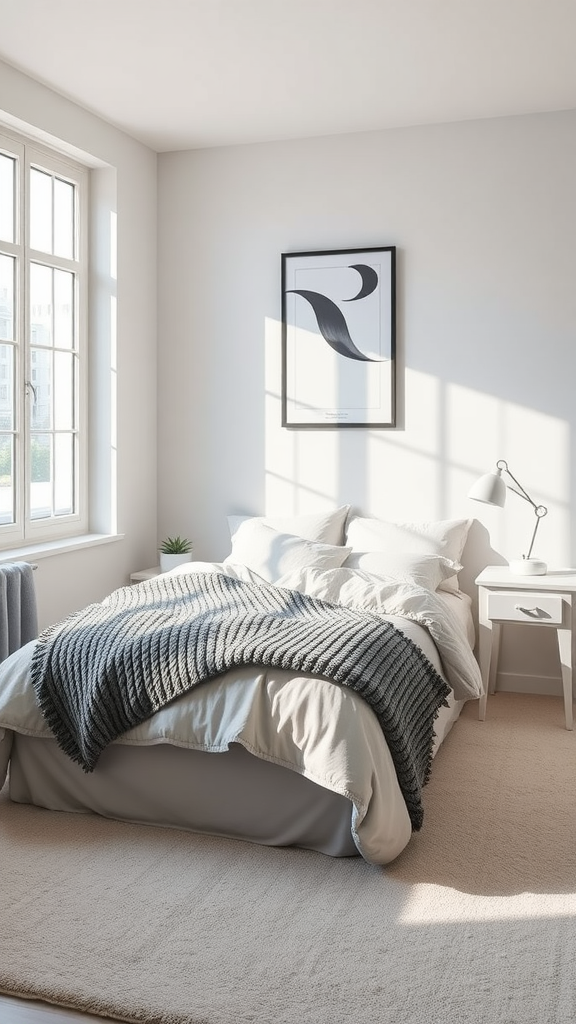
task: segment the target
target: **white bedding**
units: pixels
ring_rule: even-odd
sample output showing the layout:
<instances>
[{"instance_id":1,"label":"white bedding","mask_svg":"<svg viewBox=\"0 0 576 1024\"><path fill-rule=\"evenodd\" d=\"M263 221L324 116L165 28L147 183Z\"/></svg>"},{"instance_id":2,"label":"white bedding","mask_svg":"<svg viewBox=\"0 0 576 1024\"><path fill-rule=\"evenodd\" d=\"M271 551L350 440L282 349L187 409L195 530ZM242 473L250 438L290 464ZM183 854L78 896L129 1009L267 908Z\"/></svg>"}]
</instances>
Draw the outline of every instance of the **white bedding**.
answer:
<instances>
[{"instance_id":1,"label":"white bedding","mask_svg":"<svg viewBox=\"0 0 576 1024\"><path fill-rule=\"evenodd\" d=\"M325 788L348 798L352 804L352 834L358 851L371 863L384 864L394 859L410 840L411 825L388 748L373 710L352 690L324 679L277 669L246 667L226 673L178 699L114 742L122 745L145 746L161 744L212 752L225 751L236 742L258 758L285 766ZM470 619L454 613L454 601L409 585L388 584L351 569L318 570L305 568L283 578L277 584L305 590L315 596L380 612L414 641L452 686L456 702L481 695L481 681L464 623ZM6 774L13 732L52 740L52 734L38 709L28 673L33 643L19 650L0 666L0 785ZM256 578L241 566L197 562L178 567L173 573L216 570L245 578ZM443 724L437 735L437 746L457 712L452 711L438 715ZM81 769L70 761L70 771Z\"/></svg>"}]
</instances>

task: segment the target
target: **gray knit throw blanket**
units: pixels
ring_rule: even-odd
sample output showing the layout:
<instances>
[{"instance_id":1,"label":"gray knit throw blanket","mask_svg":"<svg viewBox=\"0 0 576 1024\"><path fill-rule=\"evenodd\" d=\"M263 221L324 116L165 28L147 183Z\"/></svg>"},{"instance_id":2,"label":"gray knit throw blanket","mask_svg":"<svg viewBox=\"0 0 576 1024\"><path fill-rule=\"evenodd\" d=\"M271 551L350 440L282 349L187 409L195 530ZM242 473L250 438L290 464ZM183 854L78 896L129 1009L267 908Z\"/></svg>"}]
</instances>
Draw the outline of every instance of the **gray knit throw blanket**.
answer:
<instances>
[{"instance_id":1,"label":"gray knit throw blanket","mask_svg":"<svg viewBox=\"0 0 576 1024\"><path fill-rule=\"evenodd\" d=\"M450 689L412 640L378 615L337 605L268 584L250 584L217 572L164 576L116 591L100 603L91 605L43 632L36 642L30 669L38 703L61 749L87 772L93 770L103 749L113 740L198 684L242 664L272 666L308 674L317 674L354 689L374 710L388 743L414 831L422 826L421 792L430 772L434 719Z\"/></svg>"}]
</instances>

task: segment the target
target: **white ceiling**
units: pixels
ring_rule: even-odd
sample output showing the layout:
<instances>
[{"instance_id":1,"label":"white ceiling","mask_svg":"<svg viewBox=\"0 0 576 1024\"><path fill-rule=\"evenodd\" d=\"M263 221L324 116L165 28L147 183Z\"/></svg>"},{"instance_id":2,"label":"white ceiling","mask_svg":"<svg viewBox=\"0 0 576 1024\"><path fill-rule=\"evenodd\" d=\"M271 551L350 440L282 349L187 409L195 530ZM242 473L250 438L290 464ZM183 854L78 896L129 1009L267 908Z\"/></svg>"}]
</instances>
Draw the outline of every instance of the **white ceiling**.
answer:
<instances>
[{"instance_id":1,"label":"white ceiling","mask_svg":"<svg viewBox=\"0 0 576 1024\"><path fill-rule=\"evenodd\" d=\"M576 0L48 0L0 0L0 58L106 119L157 151L164 151L353 132L399 126L576 108Z\"/></svg>"}]
</instances>

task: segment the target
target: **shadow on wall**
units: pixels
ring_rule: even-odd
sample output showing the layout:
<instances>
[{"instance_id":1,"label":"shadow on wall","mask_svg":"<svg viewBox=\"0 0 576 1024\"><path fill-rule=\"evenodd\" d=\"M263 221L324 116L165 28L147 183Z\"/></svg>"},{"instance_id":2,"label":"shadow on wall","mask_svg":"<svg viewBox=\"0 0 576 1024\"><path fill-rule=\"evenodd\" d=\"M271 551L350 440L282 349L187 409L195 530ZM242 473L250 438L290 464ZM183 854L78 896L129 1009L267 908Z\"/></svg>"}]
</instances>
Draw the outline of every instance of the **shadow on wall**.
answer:
<instances>
[{"instance_id":1,"label":"shadow on wall","mask_svg":"<svg viewBox=\"0 0 576 1024\"><path fill-rule=\"evenodd\" d=\"M479 573L488 565L504 565L508 564L506 559L498 552L492 546L489 532L484 525L477 520L473 519L468 534L462 557L463 568L459 575L460 588L471 597L473 604L473 612L475 621L477 622L478 612L478 598L475 580Z\"/></svg>"}]
</instances>

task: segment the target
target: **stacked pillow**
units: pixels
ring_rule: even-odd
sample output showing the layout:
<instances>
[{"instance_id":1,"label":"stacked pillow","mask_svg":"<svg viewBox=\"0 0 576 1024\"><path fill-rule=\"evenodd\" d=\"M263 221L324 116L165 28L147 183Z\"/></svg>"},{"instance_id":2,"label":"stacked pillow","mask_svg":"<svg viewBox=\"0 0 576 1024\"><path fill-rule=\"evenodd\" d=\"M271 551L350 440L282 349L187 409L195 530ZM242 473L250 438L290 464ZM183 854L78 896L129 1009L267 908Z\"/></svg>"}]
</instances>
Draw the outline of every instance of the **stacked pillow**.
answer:
<instances>
[{"instance_id":1,"label":"stacked pillow","mask_svg":"<svg viewBox=\"0 0 576 1024\"><path fill-rule=\"evenodd\" d=\"M467 519L420 522L393 522L372 518L353 516L348 524L345 543L353 550L345 563L347 567L360 568L379 576L388 578L411 579L432 590L438 589L455 593L459 591L457 573L463 568L460 561L472 520Z\"/></svg>"},{"instance_id":2,"label":"stacked pillow","mask_svg":"<svg viewBox=\"0 0 576 1024\"><path fill-rule=\"evenodd\" d=\"M243 564L270 582L275 582L288 572L307 567L326 569L344 567L362 570L382 579L412 582L432 591L439 590L458 593L458 572L463 568L460 561L472 520L468 519L409 522L396 522L367 517L353 516L349 519L350 505L344 505L329 512L297 516L229 516L228 521L232 542L232 549L224 564Z\"/></svg>"},{"instance_id":3,"label":"stacked pillow","mask_svg":"<svg viewBox=\"0 0 576 1024\"><path fill-rule=\"evenodd\" d=\"M345 529L347 517L350 509L350 505L343 505L331 511L323 513L288 516L257 517L234 515L228 516L228 525L232 539L243 522L249 521L261 523L282 533L289 534L311 541L334 545L343 545L345 541Z\"/></svg>"},{"instance_id":4,"label":"stacked pillow","mask_svg":"<svg viewBox=\"0 0 576 1024\"><path fill-rule=\"evenodd\" d=\"M262 517L228 517L232 541L232 549L223 564L242 564L268 581L274 583L287 573L298 569L311 567L323 569L340 568L350 553L350 548L343 546L344 524L348 510L347 506L334 513L320 516L309 516L273 519ZM315 538L332 537L336 543L328 543ZM286 530L278 529L283 524Z\"/></svg>"}]
</instances>

